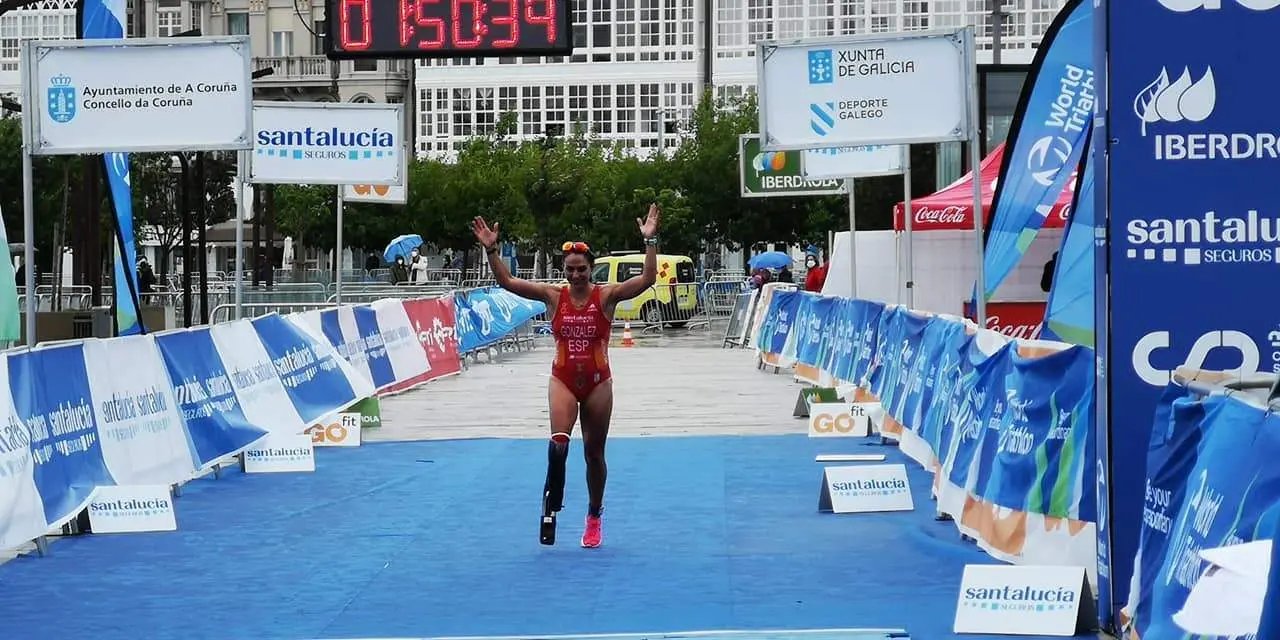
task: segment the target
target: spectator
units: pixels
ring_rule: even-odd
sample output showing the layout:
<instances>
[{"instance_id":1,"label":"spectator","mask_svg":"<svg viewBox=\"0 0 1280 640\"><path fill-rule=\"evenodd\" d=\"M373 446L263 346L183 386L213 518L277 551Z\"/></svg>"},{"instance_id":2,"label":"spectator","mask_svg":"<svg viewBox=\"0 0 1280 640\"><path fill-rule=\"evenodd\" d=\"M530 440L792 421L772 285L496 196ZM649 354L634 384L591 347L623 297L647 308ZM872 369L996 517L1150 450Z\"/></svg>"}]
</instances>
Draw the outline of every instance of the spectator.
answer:
<instances>
[{"instance_id":1,"label":"spectator","mask_svg":"<svg viewBox=\"0 0 1280 640\"><path fill-rule=\"evenodd\" d=\"M409 267L410 272L410 282L417 284L424 284L427 282L428 264L426 258L420 255L419 250L415 248L411 251L411 255Z\"/></svg>"},{"instance_id":2,"label":"spectator","mask_svg":"<svg viewBox=\"0 0 1280 640\"><path fill-rule=\"evenodd\" d=\"M778 277L778 282L787 283L794 283L794 277L792 272L789 266L784 266L780 271Z\"/></svg>"},{"instance_id":3,"label":"spectator","mask_svg":"<svg viewBox=\"0 0 1280 640\"><path fill-rule=\"evenodd\" d=\"M814 292L821 292L825 283L828 267L827 263L820 263L818 255L812 251L805 257L806 272L804 286L805 291Z\"/></svg>"},{"instance_id":4,"label":"spectator","mask_svg":"<svg viewBox=\"0 0 1280 640\"><path fill-rule=\"evenodd\" d=\"M394 284L400 284L408 281L409 276L403 255L397 255L395 258L395 263L390 267L391 281Z\"/></svg>"},{"instance_id":5,"label":"spectator","mask_svg":"<svg viewBox=\"0 0 1280 640\"><path fill-rule=\"evenodd\" d=\"M153 293L156 282L156 276L146 257L138 260L137 271L137 281L138 293L143 294L148 294Z\"/></svg>"},{"instance_id":6,"label":"spectator","mask_svg":"<svg viewBox=\"0 0 1280 640\"><path fill-rule=\"evenodd\" d=\"M1049 293L1051 289L1054 273L1056 269L1056 260L1059 252L1055 251L1049 261L1045 264L1040 285L1042 289L1045 293Z\"/></svg>"}]
</instances>

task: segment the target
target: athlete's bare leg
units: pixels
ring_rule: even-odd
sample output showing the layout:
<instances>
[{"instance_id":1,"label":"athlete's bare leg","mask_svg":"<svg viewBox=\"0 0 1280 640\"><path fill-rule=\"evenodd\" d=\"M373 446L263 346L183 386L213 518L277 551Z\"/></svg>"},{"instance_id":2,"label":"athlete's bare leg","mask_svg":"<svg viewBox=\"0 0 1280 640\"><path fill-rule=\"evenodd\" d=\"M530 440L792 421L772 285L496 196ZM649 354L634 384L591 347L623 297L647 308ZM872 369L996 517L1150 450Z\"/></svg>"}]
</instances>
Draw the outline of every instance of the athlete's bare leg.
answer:
<instances>
[{"instance_id":1,"label":"athlete's bare leg","mask_svg":"<svg viewBox=\"0 0 1280 640\"><path fill-rule=\"evenodd\" d=\"M565 483L566 465L571 433L578 416L578 401L565 385L553 376L549 383L549 409L551 425L551 432L548 447L548 464L544 492L543 518L540 536L543 544L554 544L555 536L555 513L562 509Z\"/></svg>"},{"instance_id":2,"label":"athlete's bare leg","mask_svg":"<svg viewBox=\"0 0 1280 640\"><path fill-rule=\"evenodd\" d=\"M612 380L608 380L596 387L582 404L581 411L584 453L589 500L587 530L583 537L583 546L594 547L600 544L600 519L607 477L607 469L605 449L612 416L613 402Z\"/></svg>"}]
</instances>

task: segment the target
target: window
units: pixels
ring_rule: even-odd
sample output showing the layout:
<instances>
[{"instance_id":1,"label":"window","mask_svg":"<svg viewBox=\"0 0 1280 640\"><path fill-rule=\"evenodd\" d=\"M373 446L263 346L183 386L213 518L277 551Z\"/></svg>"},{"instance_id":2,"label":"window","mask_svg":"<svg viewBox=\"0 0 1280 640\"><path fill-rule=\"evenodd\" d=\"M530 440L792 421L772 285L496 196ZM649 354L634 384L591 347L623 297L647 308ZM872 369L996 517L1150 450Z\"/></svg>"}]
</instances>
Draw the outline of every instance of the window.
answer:
<instances>
[{"instance_id":1,"label":"window","mask_svg":"<svg viewBox=\"0 0 1280 640\"><path fill-rule=\"evenodd\" d=\"M272 34L270 55L277 57L290 57L294 55L293 50L293 35L292 31L274 31Z\"/></svg>"},{"instance_id":2,"label":"window","mask_svg":"<svg viewBox=\"0 0 1280 640\"><path fill-rule=\"evenodd\" d=\"M353 70L356 72L374 72L378 71L378 59L359 59L354 61L353 62Z\"/></svg>"},{"instance_id":3,"label":"window","mask_svg":"<svg viewBox=\"0 0 1280 640\"><path fill-rule=\"evenodd\" d=\"M189 19L188 21L190 29L198 29L203 32L205 28L205 18L208 7L207 1L192 1L189 6Z\"/></svg>"},{"instance_id":4,"label":"window","mask_svg":"<svg viewBox=\"0 0 1280 640\"><path fill-rule=\"evenodd\" d=\"M313 20L312 34L316 34L313 37L313 44L312 55L322 55L325 50L325 20Z\"/></svg>"},{"instance_id":5,"label":"window","mask_svg":"<svg viewBox=\"0 0 1280 640\"><path fill-rule=\"evenodd\" d=\"M695 281L694 267L691 262L682 262L676 262L676 281L679 283L691 283Z\"/></svg>"},{"instance_id":6,"label":"window","mask_svg":"<svg viewBox=\"0 0 1280 640\"><path fill-rule=\"evenodd\" d=\"M226 14L227 20L227 31L228 35L250 35L249 22L249 16L247 12L229 12Z\"/></svg>"},{"instance_id":7,"label":"window","mask_svg":"<svg viewBox=\"0 0 1280 640\"><path fill-rule=\"evenodd\" d=\"M643 263L618 263L618 282L622 282L631 278L641 275L643 271Z\"/></svg>"},{"instance_id":8,"label":"window","mask_svg":"<svg viewBox=\"0 0 1280 640\"><path fill-rule=\"evenodd\" d=\"M161 37L172 37L184 31L182 17L182 8L179 0L159 0L156 9L156 36Z\"/></svg>"},{"instance_id":9,"label":"window","mask_svg":"<svg viewBox=\"0 0 1280 640\"><path fill-rule=\"evenodd\" d=\"M591 277L591 281L594 283L609 283L609 278L610 264L599 264L594 267Z\"/></svg>"}]
</instances>

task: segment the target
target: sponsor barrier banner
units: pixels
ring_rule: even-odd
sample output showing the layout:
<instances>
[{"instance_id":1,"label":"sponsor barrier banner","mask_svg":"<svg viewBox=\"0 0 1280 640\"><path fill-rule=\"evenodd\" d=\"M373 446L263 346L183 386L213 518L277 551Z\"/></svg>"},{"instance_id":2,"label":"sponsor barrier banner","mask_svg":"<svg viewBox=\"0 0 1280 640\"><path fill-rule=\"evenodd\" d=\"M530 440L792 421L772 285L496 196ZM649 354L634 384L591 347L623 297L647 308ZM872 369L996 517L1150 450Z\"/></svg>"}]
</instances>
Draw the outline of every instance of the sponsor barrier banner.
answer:
<instances>
[{"instance_id":1,"label":"sponsor barrier banner","mask_svg":"<svg viewBox=\"0 0 1280 640\"><path fill-rule=\"evenodd\" d=\"M253 467L276 471L314 470L308 427L331 420L359 431L361 406L373 398L372 416L376 422L376 389L402 389L460 371L453 297L431 300L385 300L366 305L284 316L275 314L199 328L17 350L0 356L0 549L15 547L64 524L88 507L99 487L163 487L188 480L231 456L253 450ZM464 300L474 326L472 340L477 344L494 342L544 310L541 306L496 290ZM359 445L358 432L338 444ZM119 375L121 363L127 363L129 376Z\"/></svg>"},{"instance_id":2,"label":"sponsor barrier banner","mask_svg":"<svg viewBox=\"0 0 1280 640\"><path fill-rule=\"evenodd\" d=\"M534 318L545 313L547 309L544 303L525 299L497 287L489 287L455 295L454 301L459 349L463 354L490 346Z\"/></svg>"},{"instance_id":3,"label":"sponsor barrier banner","mask_svg":"<svg viewBox=\"0 0 1280 640\"><path fill-rule=\"evenodd\" d=\"M1157 407L1146 459L1147 478L1144 493L1144 504L1138 554L1134 560L1127 605L1120 616L1130 630L1142 632L1149 626L1151 594L1156 582L1156 576L1167 552L1172 521L1184 499L1187 479L1196 461L1202 433L1204 404L1181 385L1169 385Z\"/></svg>"},{"instance_id":4,"label":"sponsor barrier banner","mask_svg":"<svg viewBox=\"0 0 1280 640\"><path fill-rule=\"evenodd\" d=\"M1269 59L1280 20L1280 6L1270 0L1156 0L1148 2L1105 2L1107 28L1100 34L1096 69L1107 72L1099 82L1110 94L1104 130L1095 133L1107 157L1099 165L1097 215L1107 223L1109 287L1096 289L1107 305L1096 332L1110 344L1100 347L1107 384L1110 449L1112 607L1126 602L1132 564L1142 529L1144 470L1131 462L1144 459L1153 412L1174 368L1254 372L1260 366L1273 374L1280 365L1280 341L1275 340L1280 299L1260 292L1257 284L1274 280L1280 247L1280 182L1275 179L1276 158L1274 105L1280 86L1258 81L1258 71L1239 61Z\"/></svg>"},{"instance_id":5,"label":"sponsor barrier banner","mask_svg":"<svg viewBox=\"0 0 1280 640\"><path fill-rule=\"evenodd\" d=\"M155 335L154 339L174 388L177 404L184 420L199 468L208 468L225 456L237 454L267 435L267 429L249 420L231 383L230 371L220 355L208 327Z\"/></svg>"},{"instance_id":6,"label":"sponsor barrier banner","mask_svg":"<svg viewBox=\"0 0 1280 640\"><path fill-rule=\"evenodd\" d=\"M934 487L939 510L951 516L959 528L993 556L1017 564L1061 564L1084 567L1093 580L1095 571L1097 501L1093 486L1096 453L1093 417L1094 354L1088 348L1054 343L1018 341L953 316L927 315L865 301L824 297L809 292L775 291L756 343L763 356L774 355L777 361L818 368L838 385L857 385L856 400L882 403L881 435L899 440L904 452L935 474Z\"/></svg>"},{"instance_id":7,"label":"sponsor barrier banner","mask_svg":"<svg viewBox=\"0 0 1280 640\"><path fill-rule=\"evenodd\" d=\"M1139 618L1146 627L1136 630L1143 640L1183 639L1189 636L1172 619L1182 608L1190 591L1201 578L1205 565L1199 551L1247 542L1269 535L1273 526L1263 521L1263 516L1280 501L1280 467L1274 463L1280 452L1280 417L1237 396L1211 395L1202 399L1174 401L1174 422L1188 421L1185 428L1200 430L1200 439L1189 474L1181 476L1183 496L1170 525L1166 546L1153 581L1149 602L1139 602L1139 613L1149 606L1149 614ZM1200 406L1179 408L1179 404Z\"/></svg>"},{"instance_id":8,"label":"sponsor barrier banner","mask_svg":"<svg viewBox=\"0 0 1280 640\"><path fill-rule=\"evenodd\" d=\"M429 380L461 373L461 367L455 322L454 299L449 297L405 301L403 305L409 322L430 363Z\"/></svg>"}]
</instances>

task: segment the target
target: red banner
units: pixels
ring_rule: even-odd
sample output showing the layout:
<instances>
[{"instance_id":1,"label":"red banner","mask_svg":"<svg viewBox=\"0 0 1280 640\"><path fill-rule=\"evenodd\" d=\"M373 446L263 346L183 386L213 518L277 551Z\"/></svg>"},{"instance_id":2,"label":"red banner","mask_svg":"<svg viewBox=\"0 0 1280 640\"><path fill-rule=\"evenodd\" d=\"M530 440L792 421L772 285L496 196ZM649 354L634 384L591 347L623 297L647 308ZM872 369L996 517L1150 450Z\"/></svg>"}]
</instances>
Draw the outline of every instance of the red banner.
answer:
<instances>
[{"instance_id":1,"label":"red banner","mask_svg":"<svg viewBox=\"0 0 1280 640\"><path fill-rule=\"evenodd\" d=\"M461 365L455 331L455 315L452 297L428 299L407 300L402 303L420 343L426 352L431 368L425 375L406 381L388 388L384 393L394 393L403 391L428 381L460 373Z\"/></svg>"},{"instance_id":2,"label":"red banner","mask_svg":"<svg viewBox=\"0 0 1280 640\"><path fill-rule=\"evenodd\" d=\"M1026 340L1039 340L1046 309L1046 302L988 302L986 306L987 328L1014 338ZM971 303L964 303L964 316L976 322Z\"/></svg>"}]
</instances>

